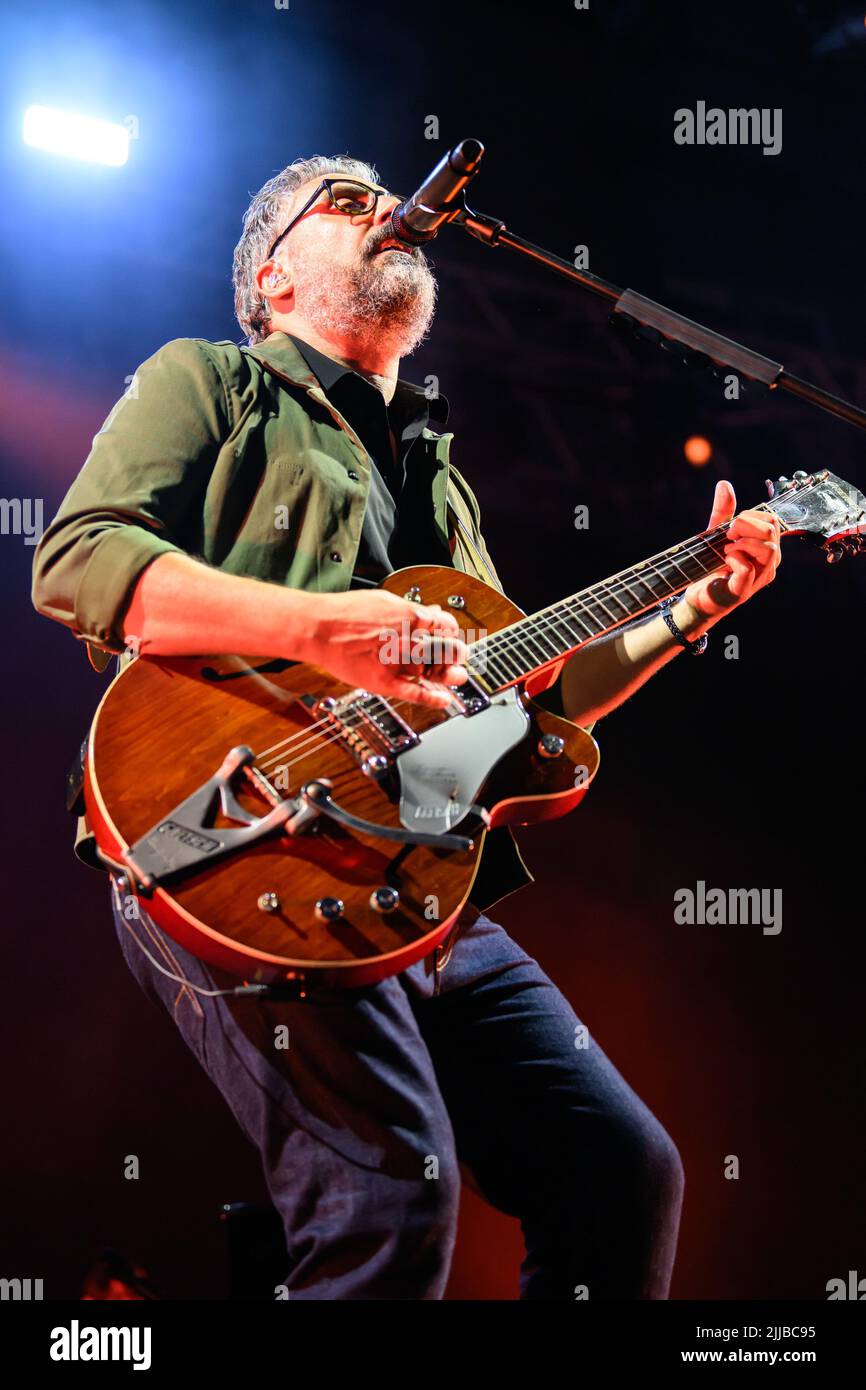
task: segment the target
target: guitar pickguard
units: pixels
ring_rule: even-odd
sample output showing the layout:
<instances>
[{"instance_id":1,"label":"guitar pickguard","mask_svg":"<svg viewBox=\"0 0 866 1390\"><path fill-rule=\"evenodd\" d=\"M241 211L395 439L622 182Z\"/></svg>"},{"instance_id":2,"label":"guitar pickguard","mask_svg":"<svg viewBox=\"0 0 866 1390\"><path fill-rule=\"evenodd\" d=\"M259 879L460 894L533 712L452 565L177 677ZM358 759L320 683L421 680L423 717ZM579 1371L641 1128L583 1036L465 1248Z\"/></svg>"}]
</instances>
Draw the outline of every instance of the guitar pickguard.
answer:
<instances>
[{"instance_id":1,"label":"guitar pickguard","mask_svg":"<svg viewBox=\"0 0 866 1390\"><path fill-rule=\"evenodd\" d=\"M530 720L515 687L511 687L492 698L488 707L473 716L456 715L424 732L418 744L396 758L401 790L399 813L403 827L435 833L446 832L458 824L474 805L480 789L498 762L519 743L528 731Z\"/></svg>"}]
</instances>

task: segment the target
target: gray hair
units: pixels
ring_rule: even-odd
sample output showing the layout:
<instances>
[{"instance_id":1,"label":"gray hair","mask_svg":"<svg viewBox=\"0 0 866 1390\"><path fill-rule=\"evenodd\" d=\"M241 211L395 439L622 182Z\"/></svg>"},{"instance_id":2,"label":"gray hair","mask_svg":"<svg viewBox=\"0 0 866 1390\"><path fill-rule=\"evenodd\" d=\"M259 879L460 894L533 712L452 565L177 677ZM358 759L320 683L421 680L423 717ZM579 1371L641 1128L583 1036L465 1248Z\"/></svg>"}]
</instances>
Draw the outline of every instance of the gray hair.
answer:
<instances>
[{"instance_id":1,"label":"gray hair","mask_svg":"<svg viewBox=\"0 0 866 1390\"><path fill-rule=\"evenodd\" d=\"M233 256L234 301L236 318L251 345L264 339L270 332L270 305L262 296L255 281L256 272L267 256L267 251L285 223L291 220L290 213L297 189L313 178L333 173L350 175L375 184L380 181L374 166L346 155L332 157L318 156L296 160L268 181L254 196L243 218L243 230Z\"/></svg>"}]
</instances>

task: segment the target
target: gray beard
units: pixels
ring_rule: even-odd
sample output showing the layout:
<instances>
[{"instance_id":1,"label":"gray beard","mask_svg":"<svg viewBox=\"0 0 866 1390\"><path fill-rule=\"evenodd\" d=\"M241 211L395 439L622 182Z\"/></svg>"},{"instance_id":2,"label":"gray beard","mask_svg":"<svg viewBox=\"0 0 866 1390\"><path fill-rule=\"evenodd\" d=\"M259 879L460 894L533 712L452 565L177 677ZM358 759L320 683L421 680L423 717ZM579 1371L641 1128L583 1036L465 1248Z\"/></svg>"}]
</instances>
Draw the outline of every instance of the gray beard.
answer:
<instances>
[{"instance_id":1,"label":"gray beard","mask_svg":"<svg viewBox=\"0 0 866 1390\"><path fill-rule=\"evenodd\" d=\"M305 250L299 250L291 257L296 307L308 322L325 336L338 335L362 342L373 338L381 345L383 338L398 356L410 355L425 338L435 311L437 283L422 252L409 257L388 252L366 258L352 265L337 264L330 258Z\"/></svg>"}]
</instances>

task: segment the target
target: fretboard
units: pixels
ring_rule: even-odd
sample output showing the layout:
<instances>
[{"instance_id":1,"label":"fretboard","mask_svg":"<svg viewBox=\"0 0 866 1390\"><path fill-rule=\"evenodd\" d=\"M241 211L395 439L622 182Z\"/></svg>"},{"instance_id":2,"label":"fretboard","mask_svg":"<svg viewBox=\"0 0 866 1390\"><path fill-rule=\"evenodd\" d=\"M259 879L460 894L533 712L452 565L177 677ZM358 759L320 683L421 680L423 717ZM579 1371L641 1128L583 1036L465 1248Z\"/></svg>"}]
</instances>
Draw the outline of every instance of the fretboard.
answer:
<instances>
[{"instance_id":1,"label":"fretboard","mask_svg":"<svg viewBox=\"0 0 866 1390\"><path fill-rule=\"evenodd\" d=\"M721 526L691 538L469 645L468 669L479 676L490 690L499 690L523 680L603 634L631 621L666 598L679 593L696 580L725 566L723 547L730 522ZM753 510L773 511L771 503L764 503ZM783 533L790 528L781 522Z\"/></svg>"}]
</instances>

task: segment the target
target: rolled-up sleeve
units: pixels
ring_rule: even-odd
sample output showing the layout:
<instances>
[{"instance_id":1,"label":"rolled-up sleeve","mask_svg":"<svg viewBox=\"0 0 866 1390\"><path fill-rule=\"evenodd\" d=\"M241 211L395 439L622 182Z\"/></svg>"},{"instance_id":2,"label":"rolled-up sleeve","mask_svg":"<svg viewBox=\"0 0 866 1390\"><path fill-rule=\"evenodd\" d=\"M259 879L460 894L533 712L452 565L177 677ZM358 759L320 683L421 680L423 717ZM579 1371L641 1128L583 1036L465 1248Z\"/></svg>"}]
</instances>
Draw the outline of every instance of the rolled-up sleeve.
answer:
<instances>
[{"instance_id":1,"label":"rolled-up sleeve","mask_svg":"<svg viewBox=\"0 0 866 1390\"><path fill-rule=\"evenodd\" d=\"M194 339L176 339L162 347L138 369L126 394L117 403L93 441L91 451L55 516L37 543L33 560L32 601L38 612L68 626L77 638L118 653L124 650L123 620L138 580L148 564L164 552L184 553L181 538L200 529L204 497L217 454L231 428L230 399L217 366L203 343Z\"/></svg>"}]
</instances>

